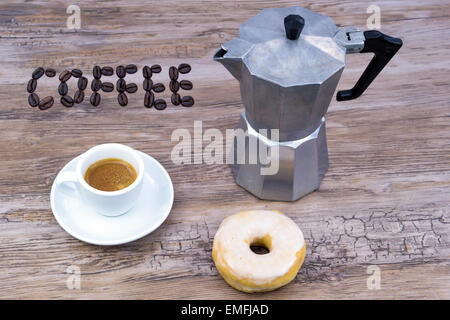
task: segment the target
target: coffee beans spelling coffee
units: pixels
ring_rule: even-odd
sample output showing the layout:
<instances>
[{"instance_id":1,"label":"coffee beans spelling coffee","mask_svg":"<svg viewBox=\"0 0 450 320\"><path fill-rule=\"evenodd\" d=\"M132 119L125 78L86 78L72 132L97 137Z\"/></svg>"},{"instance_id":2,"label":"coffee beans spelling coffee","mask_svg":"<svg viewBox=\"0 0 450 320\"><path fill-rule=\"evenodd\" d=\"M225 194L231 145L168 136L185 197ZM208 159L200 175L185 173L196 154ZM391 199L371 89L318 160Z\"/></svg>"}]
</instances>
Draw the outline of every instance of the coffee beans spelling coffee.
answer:
<instances>
[{"instance_id":1,"label":"coffee beans spelling coffee","mask_svg":"<svg viewBox=\"0 0 450 320\"><path fill-rule=\"evenodd\" d=\"M126 75L126 70L124 66L120 65L121 66L116 67L116 75L120 78L124 78Z\"/></svg>"},{"instance_id":2,"label":"coffee beans spelling coffee","mask_svg":"<svg viewBox=\"0 0 450 320\"><path fill-rule=\"evenodd\" d=\"M77 85L78 85L78 89L81 90L85 90L87 87L88 83L88 79L86 77L82 77L80 78L79 79Z\"/></svg>"},{"instance_id":3,"label":"coffee beans spelling coffee","mask_svg":"<svg viewBox=\"0 0 450 320\"><path fill-rule=\"evenodd\" d=\"M152 77L152 71L150 67L146 66L144 66L142 71L143 75L144 78L148 79Z\"/></svg>"},{"instance_id":4,"label":"coffee beans spelling coffee","mask_svg":"<svg viewBox=\"0 0 450 320\"><path fill-rule=\"evenodd\" d=\"M181 101L181 105L185 107L192 107L194 105L194 101L193 97L189 96L184 96Z\"/></svg>"},{"instance_id":5,"label":"coffee beans spelling coffee","mask_svg":"<svg viewBox=\"0 0 450 320\"><path fill-rule=\"evenodd\" d=\"M127 105L128 104L128 100L127 95L123 92L118 95L118 103L123 107Z\"/></svg>"},{"instance_id":6,"label":"coffee beans spelling coffee","mask_svg":"<svg viewBox=\"0 0 450 320\"><path fill-rule=\"evenodd\" d=\"M107 92L112 92L114 89L114 84L110 82L103 82L102 85L102 91Z\"/></svg>"},{"instance_id":7,"label":"coffee beans spelling coffee","mask_svg":"<svg viewBox=\"0 0 450 320\"><path fill-rule=\"evenodd\" d=\"M45 74L47 77L51 77L51 78L55 76L56 74L56 70L52 68L48 68L45 70Z\"/></svg>"},{"instance_id":8,"label":"coffee beans spelling coffee","mask_svg":"<svg viewBox=\"0 0 450 320\"><path fill-rule=\"evenodd\" d=\"M97 79L93 79L91 83L91 90L95 92L99 91L102 88L102 84L101 80Z\"/></svg>"},{"instance_id":9,"label":"coffee beans spelling coffee","mask_svg":"<svg viewBox=\"0 0 450 320\"><path fill-rule=\"evenodd\" d=\"M157 84L154 84L152 88L156 93L160 93L165 91L165 87L164 84L160 83L155 83Z\"/></svg>"},{"instance_id":10,"label":"coffee beans spelling coffee","mask_svg":"<svg viewBox=\"0 0 450 320\"><path fill-rule=\"evenodd\" d=\"M96 79L100 79L102 75L101 68L98 66L94 66L93 69L93 77Z\"/></svg>"},{"instance_id":11,"label":"coffee beans spelling coffee","mask_svg":"<svg viewBox=\"0 0 450 320\"><path fill-rule=\"evenodd\" d=\"M125 69L126 69L126 73L131 74L133 74L137 72L137 66L133 64L128 64L130 65L127 65Z\"/></svg>"},{"instance_id":12,"label":"coffee beans spelling coffee","mask_svg":"<svg viewBox=\"0 0 450 320\"><path fill-rule=\"evenodd\" d=\"M179 73L177 68L173 66L172 65L169 69L169 77L171 80L175 80L176 81L178 79Z\"/></svg>"},{"instance_id":13,"label":"coffee beans spelling coffee","mask_svg":"<svg viewBox=\"0 0 450 320\"><path fill-rule=\"evenodd\" d=\"M143 82L143 89L146 91L151 91L153 87L153 81L150 79L145 79Z\"/></svg>"},{"instance_id":14,"label":"coffee beans spelling coffee","mask_svg":"<svg viewBox=\"0 0 450 320\"><path fill-rule=\"evenodd\" d=\"M61 97L60 101L62 105L63 104L66 107L71 107L75 104L74 103L73 99L69 96L66 95L66 96Z\"/></svg>"},{"instance_id":15,"label":"coffee beans spelling coffee","mask_svg":"<svg viewBox=\"0 0 450 320\"><path fill-rule=\"evenodd\" d=\"M148 90L145 94L144 101L144 106L148 108L151 108L153 106L155 99L154 93L149 91Z\"/></svg>"},{"instance_id":16,"label":"coffee beans spelling coffee","mask_svg":"<svg viewBox=\"0 0 450 320\"><path fill-rule=\"evenodd\" d=\"M71 75L76 78L80 78L83 74L83 72L79 69L74 69L71 71Z\"/></svg>"},{"instance_id":17,"label":"coffee beans spelling coffee","mask_svg":"<svg viewBox=\"0 0 450 320\"><path fill-rule=\"evenodd\" d=\"M40 79L44 74L45 71L44 70L42 67L39 67L33 71L32 76L33 79L36 80Z\"/></svg>"},{"instance_id":18,"label":"coffee beans spelling coffee","mask_svg":"<svg viewBox=\"0 0 450 320\"><path fill-rule=\"evenodd\" d=\"M184 90L191 90L193 89L193 85L191 81L185 80L181 80L180 83L180 87Z\"/></svg>"},{"instance_id":19,"label":"coffee beans spelling coffee","mask_svg":"<svg viewBox=\"0 0 450 320\"><path fill-rule=\"evenodd\" d=\"M118 78L116 85L116 89L119 93L117 97L118 103L123 107L128 104L128 98L127 94L137 93L138 87L135 83L127 83L124 78L129 74L133 74L138 71L138 67L134 64L129 64L125 66L120 65L115 68L108 66L103 67L96 65L92 70L94 79L91 82L92 93L89 100L93 106L98 106L101 102L101 96L99 91L108 92L114 91L114 84L110 82L101 82L101 76L114 76L114 70ZM71 71L67 70L62 71L59 75L60 84L58 86L58 92L61 97L60 100L61 104L66 107L71 107L84 101L85 95L84 91L87 87L89 82L80 69L72 69ZM188 74L191 70L191 65L182 62L178 67L172 66L169 69L169 88L171 92L171 103L176 106L181 105L187 107L194 105L194 100L192 96L187 96L181 97L179 90L192 90L193 86L192 82L188 80L178 80L180 74ZM150 67L145 65L142 70L142 74L144 78L143 87L145 91L144 106L150 108L154 106L158 110L164 110L167 106L165 99L156 99L155 94L165 92L165 85L162 83L153 83L152 76L162 71L162 66L155 64ZM33 107L38 106L42 111L51 108L54 103L53 97L49 96L42 99L35 93L37 86L37 80L44 76L53 77L57 74L55 69L38 67L32 72L32 78L27 82L28 104ZM71 77L78 78L77 85L78 89L72 97L68 95L69 89L67 82Z\"/></svg>"},{"instance_id":20,"label":"coffee beans spelling coffee","mask_svg":"<svg viewBox=\"0 0 450 320\"><path fill-rule=\"evenodd\" d=\"M74 99L73 97L74 103L79 104L83 102L85 95L83 90L77 90L74 95Z\"/></svg>"},{"instance_id":21,"label":"coffee beans spelling coffee","mask_svg":"<svg viewBox=\"0 0 450 320\"><path fill-rule=\"evenodd\" d=\"M98 106L99 105L101 101L101 97L99 93L98 92L94 92L91 94L90 101L91 105L96 106Z\"/></svg>"},{"instance_id":22,"label":"coffee beans spelling coffee","mask_svg":"<svg viewBox=\"0 0 450 320\"><path fill-rule=\"evenodd\" d=\"M31 107L36 107L38 106L40 101L39 100L39 96L37 94L33 93L28 96L28 102Z\"/></svg>"},{"instance_id":23,"label":"coffee beans spelling coffee","mask_svg":"<svg viewBox=\"0 0 450 320\"><path fill-rule=\"evenodd\" d=\"M167 106L166 101L162 99L158 99L154 101L154 103L155 109L160 110L164 110Z\"/></svg>"},{"instance_id":24,"label":"coffee beans spelling coffee","mask_svg":"<svg viewBox=\"0 0 450 320\"><path fill-rule=\"evenodd\" d=\"M151 68L152 73L160 73L162 71L162 67L160 65L154 64L156 65L152 65Z\"/></svg>"},{"instance_id":25,"label":"coffee beans spelling coffee","mask_svg":"<svg viewBox=\"0 0 450 320\"><path fill-rule=\"evenodd\" d=\"M29 80L27 86L27 91L28 93L32 93L36 90L37 84L37 80L36 80L32 78L32 79Z\"/></svg>"},{"instance_id":26,"label":"coffee beans spelling coffee","mask_svg":"<svg viewBox=\"0 0 450 320\"><path fill-rule=\"evenodd\" d=\"M54 101L53 97L49 96L48 96L40 100L40 101L38 106L40 110L46 110L52 107L54 103Z\"/></svg>"},{"instance_id":27,"label":"coffee beans spelling coffee","mask_svg":"<svg viewBox=\"0 0 450 320\"><path fill-rule=\"evenodd\" d=\"M104 66L106 67L102 67L101 70L102 75L107 76L112 76L114 74L114 70L113 68L109 66Z\"/></svg>"},{"instance_id":28,"label":"coffee beans spelling coffee","mask_svg":"<svg viewBox=\"0 0 450 320\"><path fill-rule=\"evenodd\" d=\"M178 92L180 88L180 84L179 82L175 80L171 80L169 84L169 89L174 93Z\"/></svg>"},{"instance_id":29,"label":"coffee beans spelling coffee","mask_svg":"<svg viewBox=\"0 0 450 320\"><path fill-rule=\"evenodd\" d=\"M67 95L68 91L68 87L66 83L65 82L61 82L58 87L58 93L62 96L63 96Z\"/></svg>"},{"instance_id":30,"label":"coffee beans spelling coffee","mask_svg":"<svg viewBox=\"0 0 450 320\"><path fill-rule=\"evenodd\" d=\"M181 96L177 93L173 93L171 97L171 101L173 105L177 106L180 105L181 101Z\"/></svg>"},{"instance_id":31,"label":"coffee beans spelling coffee","mask_svg":"<svg viewBox=\"0 0 450 320\"><path fill-rule=\"evenodd\" d=\"M130 83L126 85L126 91L127 93L131 93L131 94L136 92L138 90L138 86L134 83Z\"/></svg>"},{"instance_id":32,"label":"coffee beans spelling coffee","mask_svg":"<svg viewBox=\"0 0 450 320\"><path fill-rule=\"evenodd\" d=\"M59 80L62 82L66 82L70 79L72 75L71 76L71 71L65 70L59 75Z\"/></svg>"},{"instance_id":33,"label":"coffee beans spelling coffee","mask_svg":"<svg viewBox=\"0 0 450 320\"><path fill-rule=\"evenodd\" d=\"M184 74L186 74L190 72L191 70L191 66L189 64L183 63L179 65L178 68L179 73Z\"/></svg>"},{"instance_id":34,"label":"coffee beans spelling coffee","mask_svg":"<svg viewBox=\"0 0 450 320\"><path fill-rule=\"evenodd\" d=\"M116 88L118 92L123 93L126 89L126 81L122 78L121 78L117 80L116 84Z\"/></svg>"}]
</instances>

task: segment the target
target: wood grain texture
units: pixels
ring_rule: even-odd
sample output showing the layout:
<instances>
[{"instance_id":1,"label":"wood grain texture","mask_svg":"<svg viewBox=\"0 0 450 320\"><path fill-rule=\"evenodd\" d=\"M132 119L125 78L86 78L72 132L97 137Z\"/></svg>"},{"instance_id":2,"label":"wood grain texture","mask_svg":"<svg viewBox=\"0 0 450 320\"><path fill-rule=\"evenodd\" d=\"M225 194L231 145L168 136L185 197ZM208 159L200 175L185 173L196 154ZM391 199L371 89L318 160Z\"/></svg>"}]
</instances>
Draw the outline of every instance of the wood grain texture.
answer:
<instances>
[{"instance_id":1,"label":"wood grain texture","mask_svg":"<svg viewBox=\"0 0 450 320\"><path fill-rule=\"evenodd\" d=\"M193 129L194 120L203 120L203 129L218 128L223 132L236 126L242 109L238 84L222 66L212 61L213 52L223 43L237 36L239 25L263 8L299 5L299 1L137 1L76 1L81 9L81 30L66 29L66 9L72 1L5 1L0 3L0 290L0 298L72 298L76 299L111 298L165 299L169 298L230 299L240 298L287 299L384 299L450 299L450 118L449 100L450 64L449 53L450 4L448 0L424 1L376 1L381 8L382 32L402 38L405 45L363 96L356 100L342 103L332 102L327 117L327 128L330 168L319 190L294 203L271 202L258 200L235 184L227 165L174 165L169 156L176 143L171 141L171 133L177 128ZM109 248L88 245L73 238L62 230L53 217L49 202L51 184L57 173L69 160L93 146L105 142L124 143L153 156L166 167L174 183L175 203L168 220L154 233L130 244ZM294 282L279 290L267 294L247 295L230 288L217 273L211 258L212 239L222 219L240 210L270 208L283 211L303 229L307 246L305 263ZM26 84L35 66L55 67L57 71L77 67L90 74L93 65L146 64L160 63L164 69L155 79L168 85L167 67L188 61L194 68L186 78L194 83L195 106L190 109L170 107L162 113L144 108L141 72L126 78L139 84L139 91L129 97L129 107L121 108L116 101L116 93L102 94L102 105L94 109L87 102L68 110L59 104L44 112L30 108L26 101ZM340 26L366 27L368 1L302 1L300 5L330 16ZM350 88L368 63L369 55L350 55L338 90ZM67 290L67 266L78 265L82 272L80 290ZM381 269L381 290L367 290L367 266L376 265ZM57 96L57 79L39 80L37 94ZM75 80L69 80L69 93L74 94ZM170 100L168 90L158 97Z\"/></svg>"}]
</instances>

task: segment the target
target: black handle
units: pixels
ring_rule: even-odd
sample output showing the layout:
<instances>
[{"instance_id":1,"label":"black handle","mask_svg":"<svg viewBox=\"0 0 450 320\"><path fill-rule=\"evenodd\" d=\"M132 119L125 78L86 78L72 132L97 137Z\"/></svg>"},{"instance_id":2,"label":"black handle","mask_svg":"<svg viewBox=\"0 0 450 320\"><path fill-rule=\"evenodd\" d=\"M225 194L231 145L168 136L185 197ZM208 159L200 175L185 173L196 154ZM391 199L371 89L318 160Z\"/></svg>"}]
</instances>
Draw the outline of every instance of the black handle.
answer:
<instances>
[{"instance_id":1,"label":"black handle","mask_svg":"<svg viewBox=\"0 0 450 320\"><path fill-rule=\"evenodd\" d=\"M376 55L372 59L364 72L353 88L349 90L345 90L337 92L337 101L343 101L355 99L362 95L367 88L402 46L402 40L388 36L376 30L364 31L365 40L363 49L360 53L372 52Z\"/></svg>"},{"instance_id":2,"label":"black handle","mask_svg":"<svg viewBox=\"0 0 450 320\"><path fill-rule=\"evenodd\" d=\"M291 40L297 40L299 37L302 31L305 24L305 22L304 18L298 15L289 15L284 18L284 23L286 35L287 38Z\"/></svg>"}]
</instances>

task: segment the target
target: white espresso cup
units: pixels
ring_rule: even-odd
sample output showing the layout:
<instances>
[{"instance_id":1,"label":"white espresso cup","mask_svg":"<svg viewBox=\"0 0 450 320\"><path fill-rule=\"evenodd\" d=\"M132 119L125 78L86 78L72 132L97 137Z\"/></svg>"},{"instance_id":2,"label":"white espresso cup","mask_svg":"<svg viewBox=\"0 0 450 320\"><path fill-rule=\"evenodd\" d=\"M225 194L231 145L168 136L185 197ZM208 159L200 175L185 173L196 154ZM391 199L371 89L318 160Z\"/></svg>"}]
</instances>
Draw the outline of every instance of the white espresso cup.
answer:
<instances>
[{"instance_id":1,"label":"white espresso cup","mask_svg":"<svg viewBox=\"0 0 450 320\"><path fill-rule=\"evenodd\" d=\"M144 162L136 150L121 144L109 143L107 144L97 145L81 155L76 167L75 171L64 172L58 175L56 179L56 185L68 189L67 191L72 193L76 196L80 196L85 203L99 213L106 216L118 216L123 214L130 210L137 201L142 189L144 172ZM94 188L87 183L84 177L89 166L100 160L108 158L116 158L121 159L131 164L135 169L137 173L137 178L132 184L125 188L117 191L102 191Z\"/></svg>"}]
</instances>

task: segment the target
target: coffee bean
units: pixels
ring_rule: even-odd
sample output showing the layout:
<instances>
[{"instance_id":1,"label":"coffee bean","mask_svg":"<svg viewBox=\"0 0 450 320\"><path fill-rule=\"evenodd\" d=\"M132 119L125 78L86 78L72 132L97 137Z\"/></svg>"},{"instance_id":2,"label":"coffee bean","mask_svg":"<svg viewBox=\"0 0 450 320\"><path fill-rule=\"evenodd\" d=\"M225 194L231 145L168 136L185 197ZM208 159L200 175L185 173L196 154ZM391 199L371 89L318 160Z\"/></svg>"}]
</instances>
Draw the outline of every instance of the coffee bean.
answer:
<instances>
[{"instance_id":1,"label":"coffee bean","mask_svg":"<svg viewBox=\"0 0 450 320\"><path fill-rule=\"evenodd\" d=\"M164 92L165 91L165 87L164 84L160 83L157 83L153 85L153 90L158 93Z\"/></svg>"},{"instance_id":2,"label":"coffee bean","mask_svg":"<svg viewBox=\"0 0 450 320\"><path fill-rule=\"evenodd\" d=\"M67 95L68 91L68 87L66 83L65 82L61 82L58 87L58 93L62 96L63 96Z\"/></svg>"},{"instance_id":3,"label":"coffee bean","mask_svg":"<svg viewBox=\"0 0 450 320\"><path fill-rule=\"evenodd\" d=\"M83 74L83 72L79 69L74 69L71 71L71 75L76 78L80 78Z\"/></svg>"},{"instance_id":4,"label":"coffee bean","mask_svg":"<svg viewBox=\"0 0 450 320\"><path fill-rule=\"evenodd\" d=\"M191 81L185 80L181 80L180 83L180 87L184 90L192 90L193 88L193 83Z\"/></svg>"},{"instance_id":5,"label":"coffee bean","mask_svg":"<svg viewBox=\"0 0 450 320\"><path fill-rule=\"evenodd\" d=\"M96 79L100 79L102 75L101 68L98 66L94 66L93 69L93 77Z\"/></svg>"},{"instance_id":6,"label":"coffee bean","mask_svg":"<svg viewBox=\"0 0 450 320\"><path fill-rule=\"evenodd\" d=\"M136 73L138 69L137 70L137 66L133 64L128 64L130 65L127 65L125 69L127 70L125 71L129 74L133 74Z\"/></svg>"},{"instance_id":7,"label":"coffee bean","mask_svg":"<svg viewBox=\"0 0 450 320\"><path fill-rule=\"evenodd\" d=\"M52 107L54 103L54 100L52 96L48 96L39 101L39 109L42 110L46 110Z\"/></svg>"},{"instance_id":8,"label":"coffee bean","mask_svg":"<svg viewBox=\"0 0 450 320\"><path fill-rule=\"evenodd\" d=\"M37 84L37 80L36 80L32 78L32 79L29 80L27 86L27 92L32 93L36 90Z\"/></svg>"},{"instance_id":9,"label":"coffee bean","mask_svg":"<svg viewBox=\"0 0 450 320\"><path fill-rule=\"evenodd\" d=\"M121 66L116 67L116 75L120 78L124 78L126 75L126 70L124 66L120 65Z\"/></svg>"},{"instance_id":10,"label":"coffee bean","mask_svg":"<svg viewBox=\"0 0 450 320\"><path fill-rule=\"evenodd\" d=\"M39 100L39 96L37 94L33 93L31 93L28 98L28 102L31 107L35 107L38 106L40 101Z\"/></svg>"},{"instance_id":11,"label":"coffee bean","mask_svg":"<svg viewBox=\"0 0 450 320\"><path fill-rule=\"evenodd\" d=\"M96 106L98 106L99 105L101 101L101 97L99 93L97 92L93 92L90 97L90 101L91 105Z\"/></svg>"},{"instance_id":12,"label":"coffee bean","mask_svg":"<svg viewBox=\"0 0 450 320\"><path fill-rule=\"evenodd\" d=\"M180 84L179 82L175 80L171 80L169 84L169 89L174 93L178 92L180 88Z\"/></svg>"},{"instance_id":13,"label":"coffee bean","mask_svg":"<svg viewBox=\"0 0 450 320\"><path fill-rule=\"evenodd\" d=\"M123 92L118 95L118 103L123 107L127 105L128 103L127 95Z\"/></svg>"},{"instance_id":14,"label":"coffee bean","mask_svg":"<svg viewBox=\"0 0 450 320\"><path fill-rule=\"evenodd\" d=\"M126 85L126 92L131 93L129 94L135 93L138 89L137 85L134 83L130 83Z\"/></svg>"},{"instance_id":15,"label":"coffee bean","mask_svg":"<svg viewBox=\"0 0 450 320\"><path fill-rule=\"evenodd\" d=\"M113 68L109 66L104 66L106 67L102 67L101 70L102 75L107 76L112 76L114 74L114 70Z\"/></svg>"},{"instance_id":16,"label":"coffee bean","mask_svg":"<svg viewBox=\"0 0 450 320\"><path fill-rule=\"evenodd\" d=\"M145 79L143 82L143 89L146 91L151 91L153 87L153 81L150 79Z\"/></svg>"},{"instance_id":17,"label":"coffee bean","mask_svg":"<svg viewBox=\"0 0 450 320\"><path fill-rule=\"evenodd\" d=\"M144 101L144 106L148 108L151 108L153 106L155 99L154 93L153 93L149 91L148 90L145 94Z\"/></svg>"},{"instance_id":18,"label":"coffee bean","mask_svg":"<svg viewBox=\"0 0 450 320\"><path fill-rule=\"evenodd\" d=\"M82 76L83 77L79 78L78 83L78 85L77 83L79 89L81 90L85 90L88 84L88 79L86 77Z\"/></svg>"},{"instance_id":19,"label":"coffee bean","mask_svg":"<svg viewBox=\"0 0 450 320\"><path fill-rule=\"evenodd\" d=\"M180 105L181 101L181 96L177 93L173 93L171 97L171 101L173 105L177 106Z\"/></svg>"},{"instance_id":20,"label":"coffee bean","mask_svg":"<svg viewBox=\"0 0 450 320\"><path fill-rule=\"evenodd\" d=\"M155 109L160 110L164 110L167 106L166 101L162 99L156 99L154 103Z\"/></svg>"},{"instance_id":21,"label":"coffee bean","mask_svg":"<svg viewBox=\"0 0 450 320\"><path fill-rule=\"evenodd\" d=\"M154 64L156 65L152 65L151 68L152 73L160 73L162 71L162 67L160 65Z\"/></svg>"},{"instance_id":22,"label":"coffee bean","mask_svg":"<svg viewBox=\"0 0 450 320\"><path fill-rule=\"evenodd\" d=\"M185 107L189 107L193 106L195 102L194 101L193 97L189 96L184 96L181 101L181 105Z\"/></svg>"},{"instance_id":23,"label":"coffee bean","mask_svg":"<svg viewBox=\"0 0 450 320\"><path fill-rule=\"evenodd\" d=\"M126 81L124 79L120 78L121 79L118 79L116 84L116 88L118 92L123 93L126 89Z\"/></svg>"},{"instance_id":24,"label":"coffee bean","mask_svg":"<svg viewBox=\"0 0 450 320\"><path fill-rule=\"evenodd\" d=\"M46 76L52 78L50 77L54 77L56 74L56 70L52 68L47 68L45 71Z\"/></svg>"},{"instance_id":25,"label":"coffee bean","mask_svg":"<svg viewBox=\"0 0 450 320\"><path fill-rule=\"evenodd\" d=\"M176 67L172 66L169 69L169 78L172 80L177 80L179 75L178 69Z\"/></svg>"},{"instance_id":26,"label":"coffee bean","mask_svg":"<svg viewBox=\"0 0 450 320\"><path fill-rule=\"evenodd\" d=\"M32 76L33 79L37 80L43 76L44 74L44 69L41 67L39 67L33 71Z\"/></svg>"},{"instance_id":27,"label":"coffee bean","mask_svg":"<svg viewBox=\"0 0 450 320\"><path fill-rule=\"evenodd\" d=\"M191 70L191 66L189 64L183 63L178 66L178 71L182 74L186 74L190 72Z\"/></svg>"},{"instance_id":28,"label":"coffee bean","mask_svg":"<svg viewBox=\"0 0 450 320\"><path fill-rule=\"evenodd\" d=\"M102 87L102 81L96 78L92 80L91 85L91 90L95 92L99 91Z\"/></svg>"},{"instance_id":29,"label":"coffee bean","mask_svg":"<svg viewBox=\"0 0 450 320\"><path fill-rule=\"evenodd\" d=\"M146 66L145 65L142 71L144 78L148 79L152 77L152 71L150 67Z\"/></svg>"},{"instance_id":30,"label":"coffee bean","mask_svg":"<svg viewBox=\"0 0 450 320\"><path fill-rule=\"evenodd\" d=\"M77 90L74 95L74 103L79 104L83 102L85 95L83 90Z\"/></svg>"},{"instance_id":31,"label":"coffee bean","mask_svg":"<svg viewBox=\"0 0 450 320\"><path fill-rule=\"evenodd\" d=\"M65 70L59 75L59 79L61 82L65 82L68 81L71 77L71 72L67 70Z\"/></svg>"},{"instance_id":32,"label":"coffee bean","mask_svg":"<svg viewBox=\"0 0 450 320\"><path fill-rule=\"evenodd\" d=\"M66 107L72 107L74 105L74 101L71 97L66 95L66 96L61 97L60 101L62 105L63 104Z\"/></svg>"},{"instance_id":33,"label":"coffee bean","mask_svg":"<svg viewBox=\"0 0 450 320\"><path fill-rule=\"evenodd\" d=\"M110 82L103 82L102 85L102 91L107 92L112 92L114 89L114 84Z\"/></svg>"}]
</instances>

